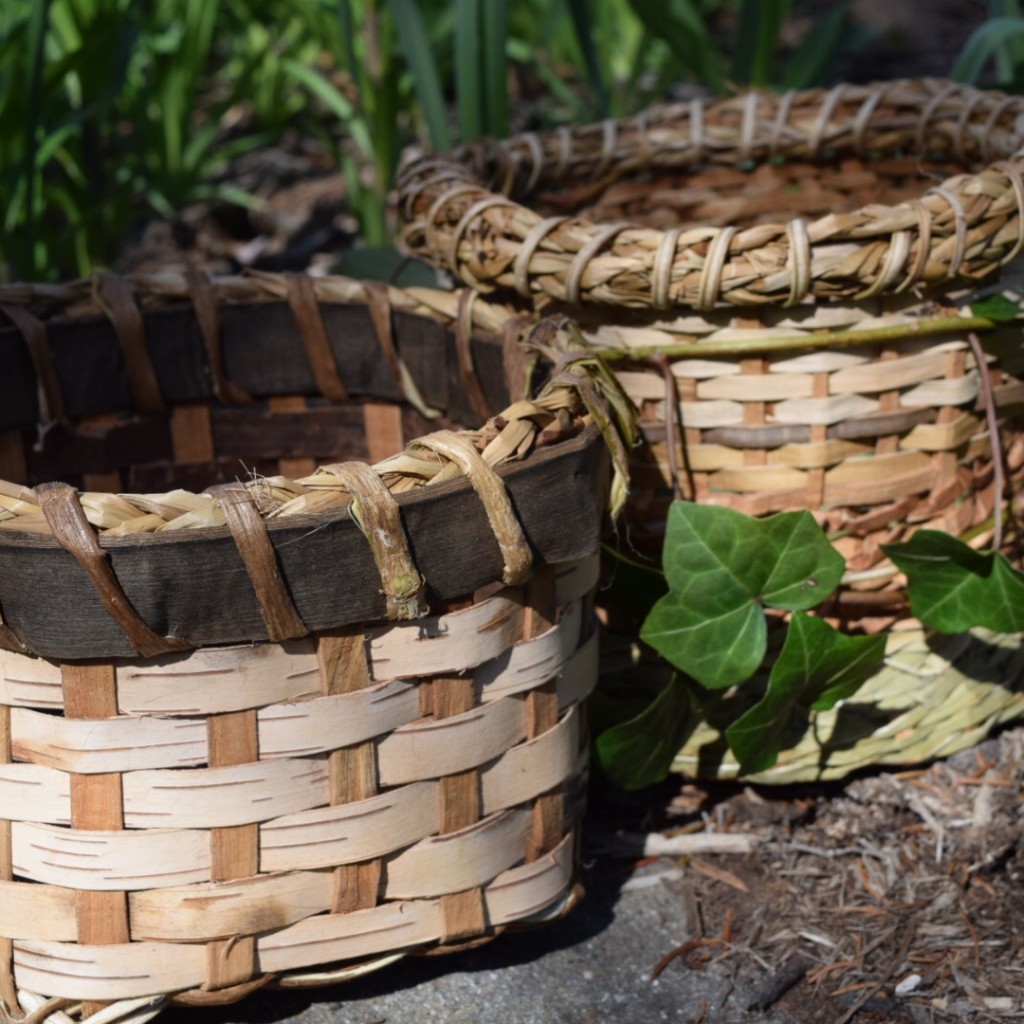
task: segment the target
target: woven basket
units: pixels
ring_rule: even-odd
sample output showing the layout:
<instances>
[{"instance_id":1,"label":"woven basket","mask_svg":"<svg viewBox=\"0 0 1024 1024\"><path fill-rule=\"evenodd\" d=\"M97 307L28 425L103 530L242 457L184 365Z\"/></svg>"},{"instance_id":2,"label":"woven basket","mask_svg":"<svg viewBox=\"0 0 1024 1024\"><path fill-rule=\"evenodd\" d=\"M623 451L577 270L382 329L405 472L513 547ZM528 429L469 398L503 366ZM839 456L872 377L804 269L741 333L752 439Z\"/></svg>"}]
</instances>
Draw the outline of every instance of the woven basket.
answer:
<instances>
[{"instance_id":1,"label":"woven basket","mask_svg":"<svg viewBox=\"0 0 1024 1024\"><path fill-rule=\"evenodd\" d=\"M1019 290L1024 221L1023 99L930 79L772 95L757 93L660 108L634 119L488 142L411 162L403 171L399 201L407 247L498 302L529 301L541 310L569 305L639 408L643 443L634 453L628 518L630 547L657 557L670 502L677 496L759 515L810 508L847 560L848 573L825 613L849 630L893 631L891 651L914 642L923 653L933 641L908 614L904 582L880 549L927 525L982 544L1001 539L1004 503L1024 477L1024 356L1019 327L1000 327L971 308L995 290ZM885 714L851 743L875 760L913 760L967 727L943 702L904 729L884 727L906 710L925 708L944 683L932 659L926 687L893 669L861 698ZM941 663L977 682L971 705L1016 707L1017 669L997 678L975 669L992 658L990 639L979 635L969 644L936 646ZM843 773L857 755L824 742L832 727L811 721L803 777ZM736 771L711 755L722 746L698 734L677 766L718 775ZM974 738L992 714L978 710L969 727Z\"/></svg>"},{"instance_id":2,"label":"woven basket","mask_svg":"<svg viewBox=\"0 0 1024 1024\"><path fill-rule=\"evenodd\" d=\"M508 403L501 336L464 333L461 341L438 325L423 296L338 280L315 283L301 277L213 280L192 276L127 281L106 276L72 286L0 288L0 497L0 996L10 1016L144 1020L169 1001L193 1005L229 1002L264 984L301 985L343 980L412 952L442 951L563 914L576 898L576 849L586 761L580 704L597 675L591 599L606 478L603 444L581 401L596 394L573 361L534 399L515 402L475 431L438 430L401 447L440 415L473 421L459 366L469 352L479 402ZM548 348L560 340L557 328L542 324Z\"/></svg>"}]
</instances>

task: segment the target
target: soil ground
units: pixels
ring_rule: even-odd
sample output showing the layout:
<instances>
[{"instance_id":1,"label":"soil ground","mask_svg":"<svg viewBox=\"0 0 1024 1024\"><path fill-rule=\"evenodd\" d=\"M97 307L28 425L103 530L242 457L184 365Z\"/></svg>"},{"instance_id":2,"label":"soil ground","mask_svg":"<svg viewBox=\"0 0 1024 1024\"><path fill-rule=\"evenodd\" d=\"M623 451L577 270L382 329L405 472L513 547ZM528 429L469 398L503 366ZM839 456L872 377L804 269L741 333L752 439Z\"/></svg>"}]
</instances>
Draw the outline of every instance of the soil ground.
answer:
<instances>
[{"instance_id":1,"label":"soil ground","mask_svg":"<svg viewBox=\"0 0 1024 1024\"><path fill-rule=\"evenodd\" d=\"M914 1024L1024 1019L1024 729L1009 729L976 749L935 765L898 772L870 772L844 784L779 790L674 780L641 795L593 791L583 863L588 897L567 919L535 932L501 937L485 947L445 957L410 958L345 986L310 992L260 992L234 1008L170 1012L167 1024L244 1021L260 1024L430 1024L436 1022L555 1024L686 1022L693 1024ZM293 138L237 167L240 184L258 183L268 205L261 217L233 221L204 210L187 211L176 225L153 224L124 252L121 270L195 265L223 273L247 267L335 272L356 231L339 182L319 148ZM965 0L937 2L858 0L856 14L879 34L870 48L836 69L836 81L944 74L972 29L985 18L987 4ZM747 837L751 852L645 857L645 835Z\"/></svg>"}]
</instances>

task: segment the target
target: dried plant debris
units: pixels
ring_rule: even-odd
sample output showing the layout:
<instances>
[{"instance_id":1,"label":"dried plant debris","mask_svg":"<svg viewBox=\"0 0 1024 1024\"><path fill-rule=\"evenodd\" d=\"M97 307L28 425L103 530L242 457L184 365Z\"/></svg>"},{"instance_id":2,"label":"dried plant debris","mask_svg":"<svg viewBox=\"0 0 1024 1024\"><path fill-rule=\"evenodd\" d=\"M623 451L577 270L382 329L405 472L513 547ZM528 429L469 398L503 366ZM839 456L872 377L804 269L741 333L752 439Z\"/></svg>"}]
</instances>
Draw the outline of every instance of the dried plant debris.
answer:
<instances>
[{"instance_id":1,"label":"dried plant debris","mask_svg":"<svg viewBox=\"0 0 1024 1024\"><path fill-rule=\"evenodd\" d=\"M751 837L751 852L743 856L722 854L646 859L634 879L650 874L679 899L688 938L651 967L653 974L676 970L726 971L728 995L706 1019L811 1024L1024 1020L1024 729L1018 728L927 769L867 775L841 786L776 790L689 784L677 787L658 826L664 834L715 833Z\"/></svg>"}]
</instances>

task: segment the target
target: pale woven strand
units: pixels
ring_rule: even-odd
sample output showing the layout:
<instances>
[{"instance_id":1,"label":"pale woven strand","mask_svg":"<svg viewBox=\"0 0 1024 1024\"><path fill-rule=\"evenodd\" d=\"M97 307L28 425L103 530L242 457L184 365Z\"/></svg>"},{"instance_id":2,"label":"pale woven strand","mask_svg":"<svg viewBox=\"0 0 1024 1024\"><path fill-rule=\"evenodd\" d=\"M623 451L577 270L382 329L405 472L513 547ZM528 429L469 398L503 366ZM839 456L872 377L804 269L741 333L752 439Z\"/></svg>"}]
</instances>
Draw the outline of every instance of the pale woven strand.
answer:
<instances>
[{"instance_id":1,"label":"pale woven strand","mask_svg":"<svg viewBox=\"0 0 1024 1024\"><path fill-rule=\"evenodd\" d=\"M1024 247L1024 182L1015 164L1010 161L1000 161L993 166L1004 172L1010 182L1013 189L1017 205L1018 222L1017 223L1018 235L1016 244L1004 258L1002 263L1009 264L1014 260Z\"/></svg>"},{"instance_id":2,"label":"pale woven strand","mask_svg":"<svg viewBox=\"0 0 1024 1024\"><path fill-rule=\"evenodd\" d=\"M954 145L954 152L958 160L967 163L966 141L972 138L969 128L971 118L976 108L989 99L987 93L979 92L966 101L958 119L956 135Z\"/></svg>"},{"instance_id":3,"label":"pale woven strand","mask_svg":"<svg viewBox=\"0 0 1024 1024\"><path fill-rule=\"evenodd\" d=\"M704 103L701 98L696 98L691 101L689 109L690 113L690 136L689 143L693 151L693 160L695 164L703 160L705 147L705 132Z\"/></svg>"},{"instance_id":4,"label":"pale woven strand","mask_svg":"<svg viewBox=\"0 0 1024 1024\"><path fill-rule=\"evenodd\" d=\"M116 1001L84 1019L80 1024L145 1024L157 1016L169 1004L169 997L165 995L157 995ZM46 997L24 990L18 989L18 998L21 1005L32 1013L38 1013L49 1001ZM73 1018L62 1011L58 1010L45 1016L46 1024L76 1024Z\"/></svg>"},{"instance_id":5,"label":"pale woven strand","mask_svg":"<svg viewBox=\"0 0 1024 1024\"><path fill-rule=\"evenodd\" d=\"M797 305L809 291L811 286L811 245L805 221L801 218L797 218L787 223L787 235L789 242L789 268L791 272L791 284L790 293L784 305L790 307Z\"/></svg>"},{"instance_id":6,"label":"pale woven strand","mask_svg":"<svg viewBox=\"0 0 1024 1024\"><path fill-rule=\"evenodd\" d=\"M534 253L543 240L559 225L570 219L562 214L548 217L536 224L528 233L523 240L513 265L514 286L520 295L527 297L531 296L529 274L529 265Z\"/></svg>"},{"instance_id":7,"label":"pale woven strand","mask_svg":"<svg viewBox=\"0 0 1024 1024\"><path fill-rule=\"evenodd\" d=\"M564 125L557 128L556 135L559 141L559 152L553 174L553 180L556 184L562 179L571 165L573 153L573 135L571 129Z\"/></svg>"},{"instance_id":8,"label":"pale woven strand","mask_svg":"<svg viewBox=\"0 0 1024 1024\"><path fill-rule=\"evenodd\" d=\"M611 240L631 225L627 223L618 223L609 226L595 235L588 242L577 254L570 266L566 284L566 302L574 306L579 303L581 282L588 265L595 255Z\"/></svg>"},{"instance_id":9,"label":"pale woven strand","mask_svg":"<svg viewBox=\"0 0 1024 1024\"><path fill-rule=\"evenodd\" d=\"M990 137L994 131L999 119L1005 111L1019 103L1019 97L1008 96L1001 99L993 108L982 129L979 141L982 149L982 159L987 160L991 159L993 152L990 146Z\"/></svg>"},{"instance_id":10,"label":"pale woven strand","mask_svg":"<svg viewBox=\"0 0 1024 1024\"><path fill-rule=\"evenodd\" d=\"M531 162L531 169L525 186L526 192L531 192L538 182L544 166L544 155L540 141L536 133L531 131L523 134L521 138L528 151Z\"/></svg>"},{"instance_id":11,"label":"pale woven strand","mask_svg":"<svg viewBox=\"0 0 1024 1024\"><path fill-rule=\"evenodd\" d=\"M950 258L947 274L947 278L952 279L956 277L958 273L966 252L967 234L967 219L962 204L956 195L941 185L928 190L926 194L937 194L947 202L954 214L955 245Z\"/></svg>"},{"instance_id":12,"label":"pale woven strand","mask_svg":"<svg viewBox=\"0 0 1024 1024\"><path fill-rule=\"evenodd\" d=\"M863 154L867 148L864 137L875 111L886 95L888 90L883 87L871 93L861 105L854 120L853 131L853 136L855 148L858 154Z\"/></svg>"},{"instance_id":13,"label":"pale woven strand","mask_svg":"<svg viewBox=\"0 0 1024 1024\"><path fill-rule=\"evenodd\" d=\"M617 141L618 129L616 120L612 118L606 118L602 123L602 146L599 162L593 172L594 178L600 179L614 158Z\"/></svg>"},{"instance_id":14,"label":"pale woven strand","mask_svg":"<svg viewBox=\"0 0 1024 1024\"><path fill-rule=\"evenodd\" d=\"M675 258L677 243L682 231L681 227L674 227L666 232L660 242L652 265L651 276L651 298L652 306L656 309L668 309L670 305L669 297L672 271Z\"/></svg>"},{"instance_id":15,"label":"pale woven strand","mask_svg":"<svg viewBox=\"0 0 1024 1024\"><path fill-rule=\"evenodd\" d=\"M367 961L329 971L296 972L283 975L276 983L279 988L298 988L321 987L351 980L368 975L406 958L406 951L383 956Z\"/></svg>"},{"instance_id":16,"label":"pale woven strand","mask_svg":"<svg viewBox=\"0 0 1024 1024\"><path fill-rule=\"evenodd\" d=\"M840 84L829 91L822 105L808 141L811 158L819 158L822 143L826 130L834 112L846 91L846 85Z\"/></svg>"},{"instance_id":17,"label":"pale woven strand","mask_svg":"<svg viewBox=\"0 0 1024 1024\"><path fill-rule=\"evenodd\" d=\"M960 92L960 86L950 83L940 90L922 109L916 135L916 150L921 153L925 148L929 126L933 116L940 108L943 102L950 96Z\"/></svg>"},{"instance_id":18,"label":"pale woven strand","mask_svg":"<svg viewBox=\"0 0 1024 1024\"><path fill-rule=\"evenodd\" d=\"M788 119L793 102L798 94L795 90L789 90L780 97L777 112L772 124L769 139L769 157L775 157L782 142L782 138L788 127Z\"/></svg>"},{"instance_id":19,"label":"pale woven strand","mask_svg":"<svg viewBox=\"0 0 1024 1024\"><path fill-rule=\"evenodd\" d=\"M758 121L758 109L759 97L758 93L751 91L745 97L738 157L742 161L749 160L754 143Z\"/></svg>"},{"instance_id":20,"label":"pale woven strand","mask_svg":"<svg viewBox=\"0 0 1024 1024\"><path fill-rule=\"evenodd\" d=\"M698 309L706 311L714 308L719 294L723 269L728 257L729 247L733 238L737 231L737 227L729 226L719 230L710 244L701 273L696 304Z\"/></svg>"},{"instance_id":21,"label":"pale woven strand","mask_svg":"<svg viewBox=\"0 0 1024 1024\"><path fill-rule=\"evenodd\" d=\"M532 564L532 557L529 545L514 511L505 486L495 470L485 462L471 441L450 431L443 431L419 438L414 444L442 455L457 466L475 490L482 503L503 559L502 581L508 586L520 586L528 578Z\"/></svg>"},{"instance_id":22,"label":"pale woven strand","mask_svg":"<svg viewBox=\"0 0 1024 1024\"><path fill-rule=\"evenodd\" d=\"M887 248L881 269L875 282L867 289L855 296L858 300L870 298L885 292L894 284L910 255L912 235L908 230L894 232Z\"/></svg>"},{"instance_id":23,"label":"pale woven strand","mask_svg":"<svg viewBox=\"0 0 1024 1024\"><path fill-rule=\"evenodd\" d=\"M458 266L458 250L464 234L472 222L482 213L488 209L500 206L515 208L516 204L504 196L488 196L471 205L461 217L452 233L447 252L448 266L454 271Z\"/></svg>"},{"instance_id":24,"label":"pale woven strand","mask_svg":"<svg viewBox=\"0 0 1024 1024\"><path fill-rule=\"evenodd\" d=\"M453 200L464 194L471 193L479 194L482 190L479 185L475 184L462 184L440 194L431 205L424 220L426 239L431 251L439 254L442 249L442 244L438 236L436 221L438 216L449 204Z\"/></svg>"},{"instance_id":25,"label":"pale woven strand","mask_svg":"<svg viewBox=\"0 0 1024 1024\"><path fill-rule=\"evenodd\" d=\"M914 209L918 219L918 251L916 259L908 271L906 278L895 290L898 294L915 286L922 277L930 255L931 237L931 219L929 211L922 201L918 199L908 200L906 204Z\"/></svg>"}]
</instances>

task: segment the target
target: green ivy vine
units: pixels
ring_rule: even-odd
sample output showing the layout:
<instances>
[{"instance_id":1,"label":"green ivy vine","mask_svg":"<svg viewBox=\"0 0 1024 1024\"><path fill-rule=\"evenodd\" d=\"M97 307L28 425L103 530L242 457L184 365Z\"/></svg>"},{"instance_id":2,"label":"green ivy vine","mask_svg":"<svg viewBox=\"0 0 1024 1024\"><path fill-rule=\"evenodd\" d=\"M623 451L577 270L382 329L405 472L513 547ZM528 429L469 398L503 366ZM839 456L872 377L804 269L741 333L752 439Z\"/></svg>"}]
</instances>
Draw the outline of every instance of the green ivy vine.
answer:
<instances>
[{"instance_id":1,"label":"green ivy vine","mask_svg":"<svg viewBox=\"0 0 1024 1024\"><path fill-rule=\"evenodd\" d=\"M663 779L709 692L738 687L760 687L756 701L745 704L723 733L743 775L764 771L775 763L792 723L849 698L882 667L887 637L852 635L837 630L812 612L836 593L846 564L809 512L786 512L759 520L725 507L675 502L669 512L663 555L662 591L640 627L641 640L675 670L641 710L597 730L596 756L609 780L623 788L636 789ZM949 534L922 528L906 542L882 547L899 571L906 575L911 613L927 627L941 633L959 633L978 626L1001 632L1024 632L1024 575L1000 553L980 552ZM779 622L787 612L782 643L769 652L769 615Z\"/></svg>"}]
</instances>

